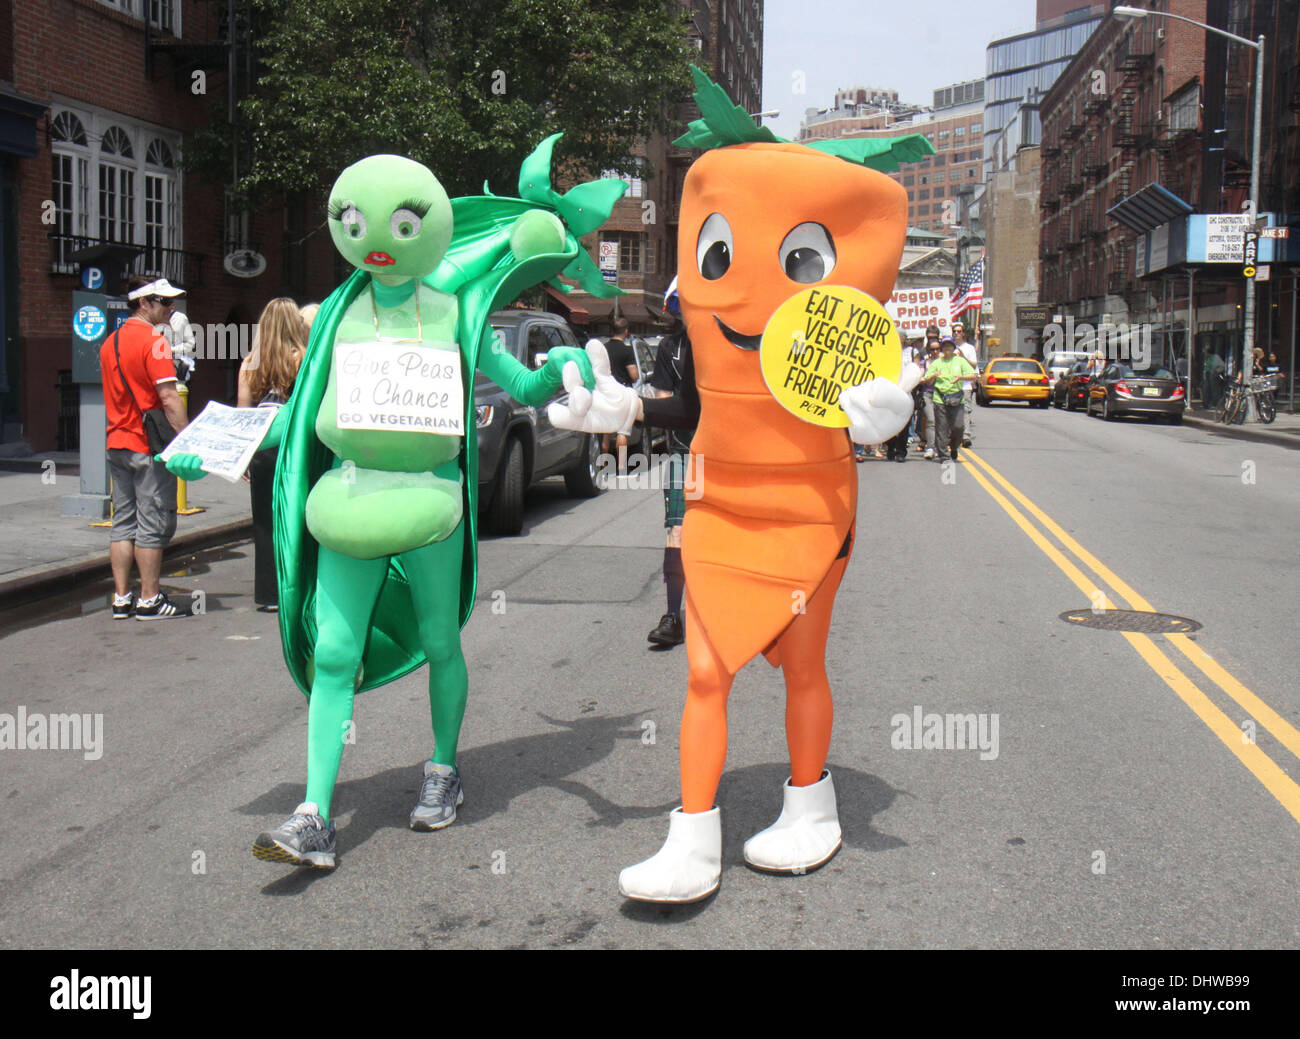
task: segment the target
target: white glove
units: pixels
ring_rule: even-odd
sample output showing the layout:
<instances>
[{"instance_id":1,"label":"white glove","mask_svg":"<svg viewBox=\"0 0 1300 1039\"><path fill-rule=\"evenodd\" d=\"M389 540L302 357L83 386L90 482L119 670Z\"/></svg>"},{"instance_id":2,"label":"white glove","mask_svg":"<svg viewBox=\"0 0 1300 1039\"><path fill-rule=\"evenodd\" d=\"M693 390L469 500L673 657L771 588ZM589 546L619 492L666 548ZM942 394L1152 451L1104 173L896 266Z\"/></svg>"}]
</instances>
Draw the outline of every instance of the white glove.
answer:
<instances>
[{"instance_id":1,"label":"white glove","mask_svg":"<svg viewBox=\"0 0 1300 1039\"><path fill-rule=\"evenodd\" d=\"M547 414L552 425L558 428L594 433L630 433L636 421L643 417L641 398L630 388L617 381L612 375L606 347L598 339L590 339L584 348L591 362L595 383L594 392L586 389L578 365L570 360L562 370L562 381L568 396L567 405L556 402L548 405Z\"/></svg>"},{"instance_id":2,"label":"white glove","mask_svg":"<svg viewBox=\"0 0 1300 1039\"><path fill-rule=\"evenodd\" d=\"M891 439L907 426L914 409L911 393L922 377L921 368L910 361L903 365L897 384L881 377L847 388L840 394L839 404L850 419L849 433L853 441L860 444L876 445Z\"/></svg>"}]
</instances>

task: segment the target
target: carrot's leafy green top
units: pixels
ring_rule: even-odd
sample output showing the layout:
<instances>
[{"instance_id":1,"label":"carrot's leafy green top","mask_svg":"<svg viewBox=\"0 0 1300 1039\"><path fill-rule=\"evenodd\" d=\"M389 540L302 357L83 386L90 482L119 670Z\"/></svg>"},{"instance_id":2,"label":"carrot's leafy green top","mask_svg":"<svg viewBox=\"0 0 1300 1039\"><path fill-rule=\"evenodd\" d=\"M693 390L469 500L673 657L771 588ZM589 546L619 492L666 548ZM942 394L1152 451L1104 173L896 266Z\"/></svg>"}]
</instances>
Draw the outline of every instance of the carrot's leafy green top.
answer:
<instances>
[{"instance_id":1,"label":"carrot's leafy green top","mask_svg":"<svg viewBox=\"0 0 1300 1039\"><path fill-rule=\"evenodd\" d=\"M744 143L793 143L760 125L741 107L734 104L723 89L693 64L691 69L696 85L694 97L703 117L690 122L688 131L673 142L678 147L709 149ZM801 142L804 146L885 172L897 171L901 162L919 161L936 150L923 135L913 134L894 138L847 138Z\"/></svg>"}]
</instances>

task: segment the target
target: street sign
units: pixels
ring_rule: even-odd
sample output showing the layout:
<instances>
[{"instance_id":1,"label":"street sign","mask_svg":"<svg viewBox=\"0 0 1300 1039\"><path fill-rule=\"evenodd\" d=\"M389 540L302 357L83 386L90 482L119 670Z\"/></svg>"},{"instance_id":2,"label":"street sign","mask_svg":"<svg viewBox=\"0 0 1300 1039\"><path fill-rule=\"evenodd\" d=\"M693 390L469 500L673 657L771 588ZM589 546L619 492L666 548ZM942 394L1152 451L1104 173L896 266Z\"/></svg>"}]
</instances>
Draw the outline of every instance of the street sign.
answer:
<instances>
[{"instance_id":1,"label":"street sign","mask_svg":"<svg viewBox=\"0 0 1300 1039\"><path fill-rule=\"evenodd\" d=\"M103 291L104 281L104 273L101 267L93 266L83 267L80 277L81 283L84 288L91 291Z\"/></svg>"},{"instance_id":2,"label":"street sign","mask_svg":"<svg viewBox=\"0 0 1300 1039\"><path fill-rule=\"evenodd\" d=\"M94 342L104 335L107 324L106 316L102 309L93 305L85 305L78 308L74 315L73 324L74 331L78 337L87 342Z\"/></svg>"},{"instance_id":3,"label":"street sign","mask_svg":"<svg viewBox=\"0 0 1300 1039\"><path fill-rule=\"evenodd\" d=\"M617 240L600 240L599 245L599 268L603 271L616 271L618 266L619 244ZM605 280L614 280L609 278Z\"/></svg>"},{"instance_id":4,"label":"street sign","mask_svg":"<svg viewBox=\"0 0 1300 1039\"><path fill-rule=\"evenodd\" d=\"M1254 266L1246 266L1243 270L1243 276L1248 279L1255 278L1257 271Z\"/></svg>"},{"instance_id":5,"label":"street sign","mask_svg":"<svg viewBox=\"0 0 1300 1039\"><path fill-rule=\"evenodd\" d=\"M1290 227L1271 227L1262 229L1260 233L1262 238L1273 239L1289 239L1290 235Z\"/></svg>"},{"instance_id":6,"label":"street sign","mask_svg":"<svg viewBox=\"0 0 1300 1039\"><path fill-rule=\"evenodd\" d=\"M613 284L617 284L617 271L612 269L602 269L601 272L604 280L608 283Z\"/></svg>"},{"instance_id":7,"label":"street sign","mask_svg":"<svg viewBox=\"0 0 1300 1039\"><path fill-rule=\"evenodd\" d=\"M1266 281L1270 280L1270 265L1265 264L1261 264L1257 266L1256 281Z\"/></svg>"},{"instance_id":8,"label":"street sign","mask_svg":"<svg viewBox=\"0 0 1300 1039\"><path fill-rule=\"evenodd\" d=\"M1018 327L1032 329L1041 329L1051 322L1053 309L1052 305L1017 305L1016 310L1016 322Z\"/></svg>"},{"instance_id":9,"label":"street sign","mask_svg":"<svg viewBox=\"0 0 1300 1039\"><path fill-rule=\"evenodd\" d=\"M1243 233L1243 260L1246 266L1255 266L1258 256L1258 249L1259 233L1253 230L1249 230Z\"/></svg>"}]
</instances>

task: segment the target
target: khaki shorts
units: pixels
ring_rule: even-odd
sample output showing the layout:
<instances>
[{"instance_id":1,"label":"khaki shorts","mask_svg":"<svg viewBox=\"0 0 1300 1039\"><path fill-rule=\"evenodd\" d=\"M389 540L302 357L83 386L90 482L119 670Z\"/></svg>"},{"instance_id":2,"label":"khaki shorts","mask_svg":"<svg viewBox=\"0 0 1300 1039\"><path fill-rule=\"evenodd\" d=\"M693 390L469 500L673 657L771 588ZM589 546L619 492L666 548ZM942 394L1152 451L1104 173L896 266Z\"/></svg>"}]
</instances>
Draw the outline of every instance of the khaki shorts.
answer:
<instances>
[{"instance_id":1,"label":"khaki shorts","mask_svg":"<svg viewBox=\"0 0 1300 1039\"><path fill-rule=\"evenodd\" d=\"M138 548L165 548L175 533L177 478L166 470L165 464L154 462L152 455L123 449L108 449L107 455L112 484L113 516L110 541L134 541Z\"/></svg>"}]
</instances>

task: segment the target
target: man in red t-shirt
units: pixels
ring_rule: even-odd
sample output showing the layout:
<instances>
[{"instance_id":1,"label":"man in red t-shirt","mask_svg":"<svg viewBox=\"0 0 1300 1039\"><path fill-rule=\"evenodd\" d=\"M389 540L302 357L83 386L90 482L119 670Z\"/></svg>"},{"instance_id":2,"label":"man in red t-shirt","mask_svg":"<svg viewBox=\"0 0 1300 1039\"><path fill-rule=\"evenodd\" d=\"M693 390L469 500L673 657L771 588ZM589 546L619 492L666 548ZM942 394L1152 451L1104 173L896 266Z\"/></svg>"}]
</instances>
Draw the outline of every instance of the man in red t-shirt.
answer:
<instances>
[{"instance_id":1,"label":"man in red t-shirt","mask_svg":"<svg viewBox=\"0 0 1300 1039\"><path fill-rule=\"evenodd\" d=\"M155 326L167 324L173 299L182 292L163 279L155 280L134 276L128 282L129 319L101 345L100 360L107 421L107 451L114 507L109 555L115 584L113 619L127 619L133 611L130 584L132 560L140 572L141 588L134 610L137 620L162 619L188 614L171 602L158 586L163 553L176 528L176 480L161 463L154 462L144 429L142 411L161 407L177 432L187 424L186 408L179 395L171 349L166 339L155 331Z\"/></svg>"}]
</instances>

